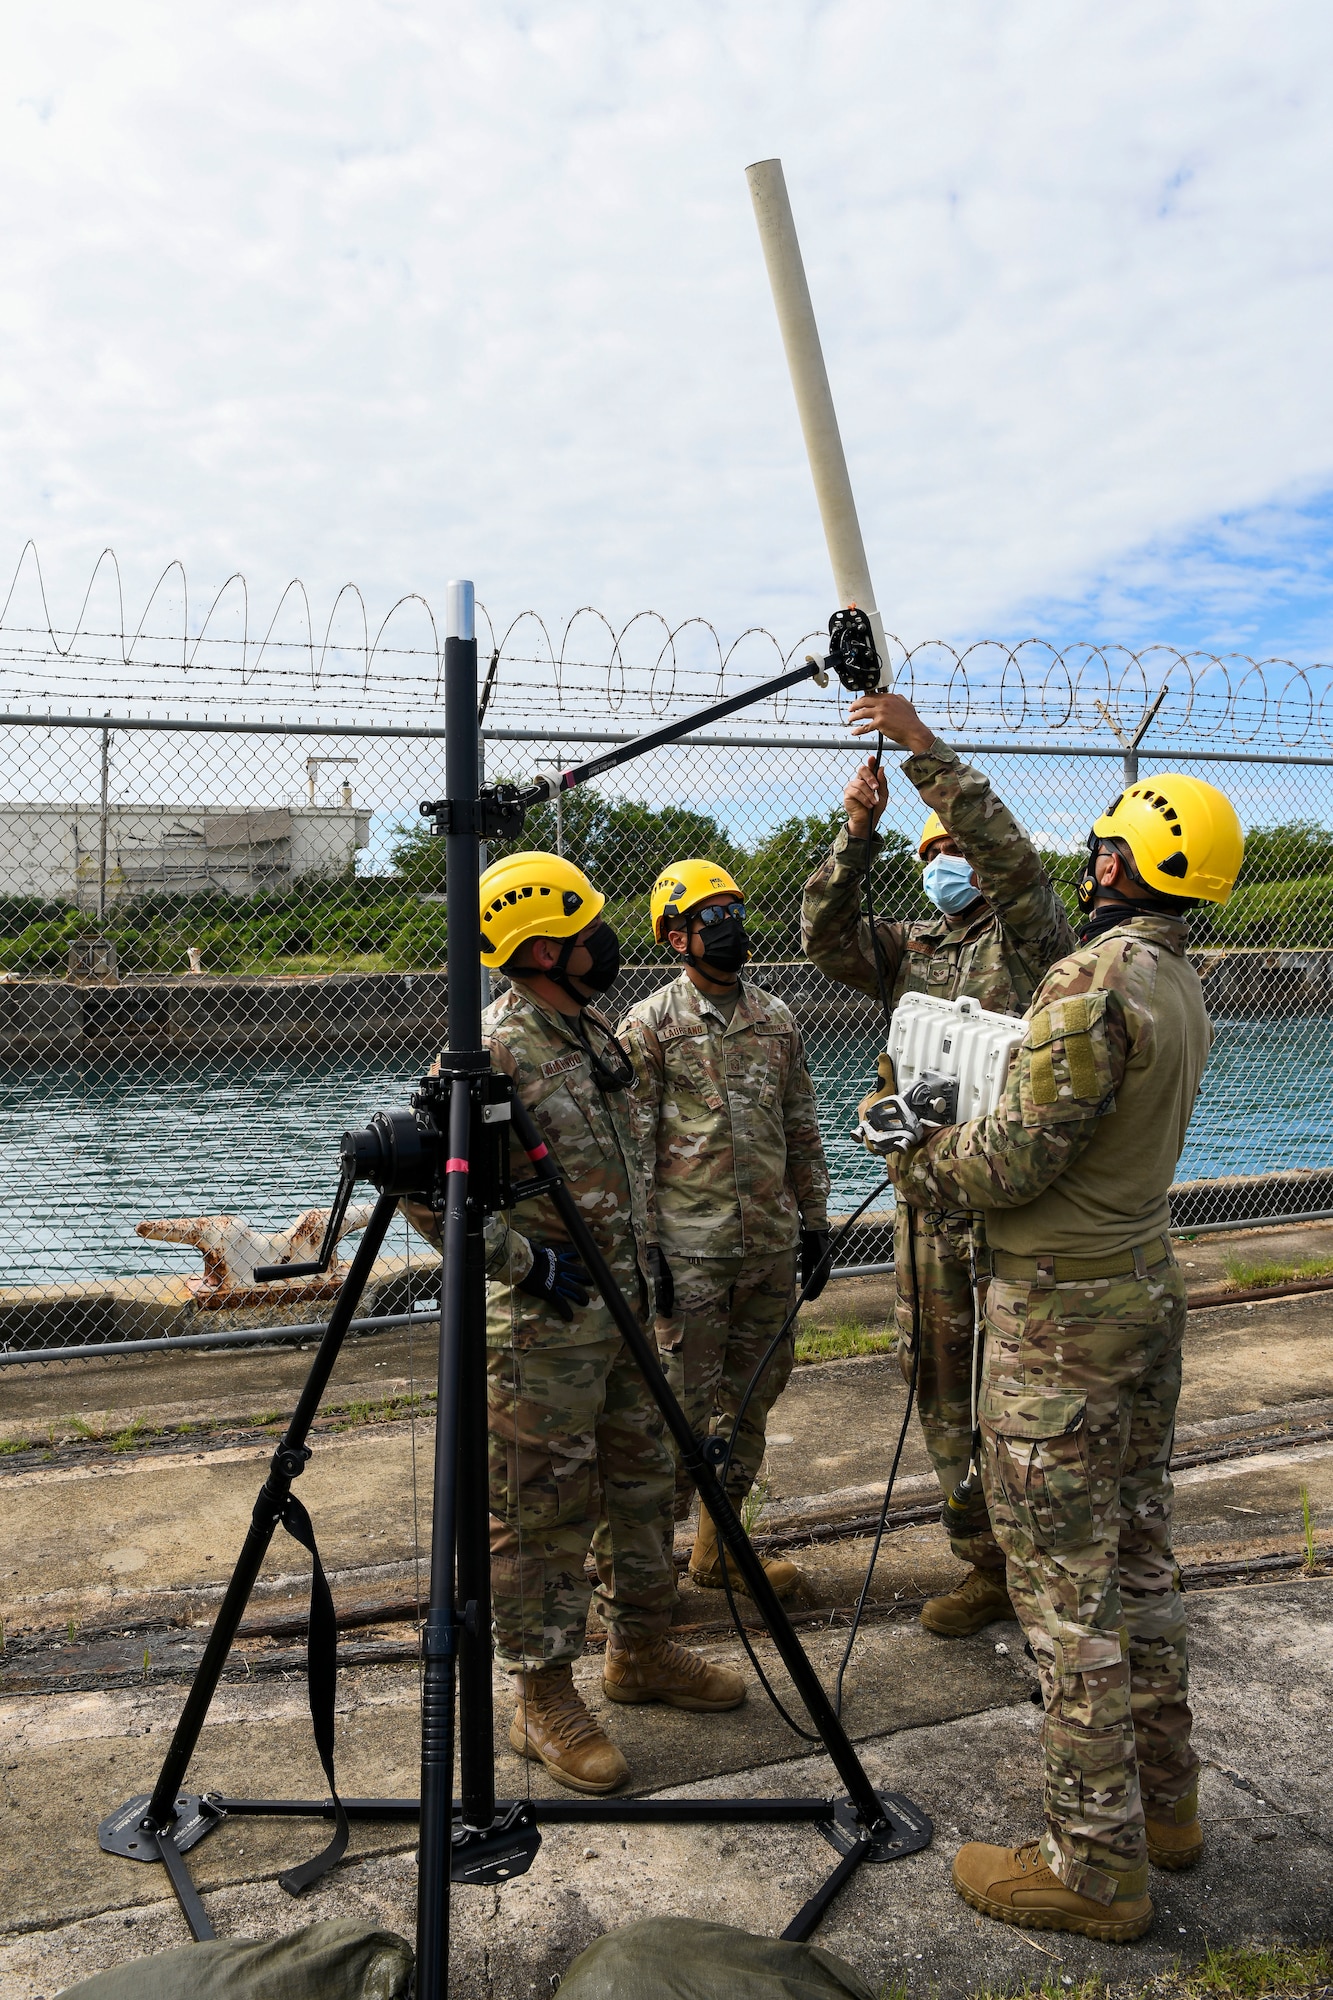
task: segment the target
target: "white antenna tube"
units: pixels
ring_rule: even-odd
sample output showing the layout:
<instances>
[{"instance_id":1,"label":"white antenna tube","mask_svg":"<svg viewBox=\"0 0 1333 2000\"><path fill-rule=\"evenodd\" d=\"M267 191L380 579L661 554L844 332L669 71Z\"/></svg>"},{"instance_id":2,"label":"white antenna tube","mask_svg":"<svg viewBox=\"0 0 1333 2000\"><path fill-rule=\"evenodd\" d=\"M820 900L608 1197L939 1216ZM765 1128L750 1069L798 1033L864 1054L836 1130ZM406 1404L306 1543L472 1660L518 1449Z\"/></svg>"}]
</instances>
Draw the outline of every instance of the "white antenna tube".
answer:
<instances>
[{"instance_id":1,"label":"white antenna tube","mask_svg":"<svg viewBox=\"0 0 1333 2000\"><path fill-rule=\"evenodd\" d=\"M781 161L773 158L750 165L746 171L824 531L839 604L844 607L854 604L868 615L881 663L880 686L889 687L892 679L883 625L876 602Z\"/></svg>"}]
</instances>

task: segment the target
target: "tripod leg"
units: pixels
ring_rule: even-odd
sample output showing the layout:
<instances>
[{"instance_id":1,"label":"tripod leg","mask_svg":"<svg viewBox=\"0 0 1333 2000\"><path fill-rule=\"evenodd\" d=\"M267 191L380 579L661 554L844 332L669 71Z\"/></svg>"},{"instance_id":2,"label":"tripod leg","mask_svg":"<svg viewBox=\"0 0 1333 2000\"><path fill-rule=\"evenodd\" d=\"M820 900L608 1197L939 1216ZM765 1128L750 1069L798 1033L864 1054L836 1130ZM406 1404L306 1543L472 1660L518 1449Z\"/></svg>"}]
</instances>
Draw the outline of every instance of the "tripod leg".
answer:
<instances>
[{"instance_id":1,"label":"tripod leg","mask_svg":"<svg viewBox=\"0 0 1333 2000\"><path fill-rule=\"evenodd\" d=\"M812 1936L826 1911L840 1891L870 1855L873 1843L867 1838L856 1842L817 1891L800 1910L781 1935L785 1941L805 1942Z\"/></svg>"},{"instance_id":2,"label":"tripod leg","mask_svg":"<svg viewBox=\"0 0 1333 2000\"><path fill-rule=\"evenodd\" d=\"M293 1483L310 1455L305 1440L398 1203L396 1196L380 1196L337 1299L289 1425L271 1461L270 1472L257 1498L247 1534L144 1817L155 1832L169 1827L175 1818L175 1805L244 1612Z\"/></svg>"},{"instance_id":3,"label":"tripod leg","mask_svg":"<svg viewBox=\"0 0 1333 2000\"><path fill-rule=\"evenodd\" d=\"M885 1825L885 1811L749 1540L732 1503L721 1486L662 1371L658 1354L622 1293L587 1224L554 1166L530 1111L514 1096L511 1101L514 1129L579 1254L626 1342L679 1448L681 1459L730 1554L865 1828L876 1832Z\"/></svg>"}]
</instances>

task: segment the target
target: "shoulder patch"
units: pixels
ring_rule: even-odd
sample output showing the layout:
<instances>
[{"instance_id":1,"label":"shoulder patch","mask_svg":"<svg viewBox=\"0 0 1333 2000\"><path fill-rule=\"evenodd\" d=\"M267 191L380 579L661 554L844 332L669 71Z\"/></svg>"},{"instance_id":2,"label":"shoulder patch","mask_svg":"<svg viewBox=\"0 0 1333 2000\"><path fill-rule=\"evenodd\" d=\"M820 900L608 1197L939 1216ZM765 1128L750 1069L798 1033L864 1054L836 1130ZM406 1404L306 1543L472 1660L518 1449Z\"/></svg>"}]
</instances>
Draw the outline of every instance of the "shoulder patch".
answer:
<instances>
[{"instance_id":1,"label":"shoulder patch","mask_svg":"<svg viewBox=\"0 0 1333 2000\"><path fill-rule=\"evenodd\" d=\"M564 1056L550 1060L541 1065L541 1074L547 1078L555 1077L583 1067L586 1059L581 1052L572 1051Z\"/></svg>"},{"instance_id":2,"label":"shoulder patch","mask_svg":"<svg viewBox=\"0 0 1333 2000\"><path fill-rule=\"evenodd\" d=\"M1050 1000L1030 1015L1025 1039L1027 1055L1024 1123L1045 1123L1062 1115L1077 1116L1100 1105L1111 1092L1111 1074L1103 1021L1109 1000L1105 988Z\"/></svg>"}]
</instances>

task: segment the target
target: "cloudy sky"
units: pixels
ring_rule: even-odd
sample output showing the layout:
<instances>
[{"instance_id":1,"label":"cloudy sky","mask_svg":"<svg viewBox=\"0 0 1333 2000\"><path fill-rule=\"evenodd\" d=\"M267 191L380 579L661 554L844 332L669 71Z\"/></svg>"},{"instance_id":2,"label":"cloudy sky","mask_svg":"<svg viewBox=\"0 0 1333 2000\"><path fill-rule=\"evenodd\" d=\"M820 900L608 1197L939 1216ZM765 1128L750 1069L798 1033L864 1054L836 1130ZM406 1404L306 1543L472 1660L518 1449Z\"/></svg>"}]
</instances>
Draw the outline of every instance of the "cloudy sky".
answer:
<instances>
[{"instance_id":1,"label":"cloudy sky","mask_svg":"<svg viewBox=\"0 0 1333 2000\"><path fill-rule=\"evenodd\" d=\"M119 551L132 619L164 562L183 559L197 606L237 568L266 612L292 574L307 580L318 623L348 577L362 584L374 614L411 589L439 603L446 576L469 573L496 609L700 612L732 633L755 620L797 633L827 615L830 580L742 170L755 157L784 158L885 623L903 636L1118 636L1328 659L1333 488L1333 13L1324 0L948 0L591 0L334 0L161 4L18 0L0 19L3 280L0 296L0 596L26 539L37 541L57 618L71 615L100 548Z\"/></svg>"}]
</instances>

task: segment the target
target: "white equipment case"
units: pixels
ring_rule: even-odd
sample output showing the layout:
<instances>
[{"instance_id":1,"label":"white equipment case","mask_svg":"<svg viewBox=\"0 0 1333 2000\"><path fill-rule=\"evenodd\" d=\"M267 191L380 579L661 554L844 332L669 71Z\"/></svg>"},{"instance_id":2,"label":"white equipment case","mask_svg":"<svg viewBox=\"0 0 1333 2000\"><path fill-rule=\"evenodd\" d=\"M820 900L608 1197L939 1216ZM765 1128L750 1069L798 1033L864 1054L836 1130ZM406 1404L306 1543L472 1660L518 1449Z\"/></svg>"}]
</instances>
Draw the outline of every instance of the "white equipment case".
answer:
<instances>
[{"instance_id":1,"label":"white equipment case","mask_svg":"<svg viewBox=\"0 0 1333 2000\"><path fill-rule=\"evenodd\" d=\"M958 1080L956 1121L960 1123L988 1114L1002 1099L1013 1051L1024 1039L1027 1024L1019 1017L986 1011L971 997L950 1001L910 991L902 996L891 1020L887 1048L892 1061L897 1091L904 1096L922 1074L932 1073Z\"/></svg>"}]
</instances>

